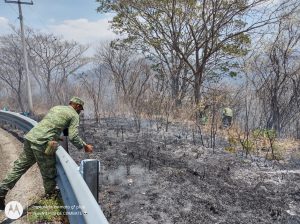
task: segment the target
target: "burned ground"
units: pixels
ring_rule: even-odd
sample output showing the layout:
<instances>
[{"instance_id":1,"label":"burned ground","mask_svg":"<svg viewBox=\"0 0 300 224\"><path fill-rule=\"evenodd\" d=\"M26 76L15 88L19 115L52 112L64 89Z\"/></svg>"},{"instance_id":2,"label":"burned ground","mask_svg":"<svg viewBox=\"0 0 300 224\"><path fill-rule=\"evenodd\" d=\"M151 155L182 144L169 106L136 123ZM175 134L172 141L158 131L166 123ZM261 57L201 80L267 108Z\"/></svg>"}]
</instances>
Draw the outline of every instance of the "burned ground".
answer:
<instances>
[{"instance_id":1,"label":"burned ground","mask_svg":"<svg viewBox=\"0 0 300 224\"><path fill-rule=\"evenodd\" d=\"M101 160L100 190L99 194L101 206L110 223L130 224L137 223L245 223L288 223L293 224L300 223L300 166L297 148L282 161L270 161L263 158L251 156L247 158L240 153L231 154L224 151L222 141L217 141L217 148L213 149L204 147L200 144L199 135L187 127L180 125L172 125L168 132L156 128L149 123L142 128L141 132L136 132L132 121L121 119L105 119L98 124L88 121L82 126L86 141L95 145L95 152L91 157ZM77 163L85 156L71 147L71 154Z\"/></svg>"}]
</instances>

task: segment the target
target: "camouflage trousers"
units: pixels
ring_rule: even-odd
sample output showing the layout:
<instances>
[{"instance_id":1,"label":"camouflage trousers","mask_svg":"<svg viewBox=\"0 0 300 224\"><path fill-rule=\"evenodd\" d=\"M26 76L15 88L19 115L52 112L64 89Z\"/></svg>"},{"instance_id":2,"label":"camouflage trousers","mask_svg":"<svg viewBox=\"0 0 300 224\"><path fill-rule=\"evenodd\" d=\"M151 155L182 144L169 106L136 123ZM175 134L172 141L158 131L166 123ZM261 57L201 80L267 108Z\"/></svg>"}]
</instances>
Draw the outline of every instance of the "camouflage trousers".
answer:
<instances>
[{"instance_id":1,"label":"camouflage trousers","mask_svg":"<svg viewBox=\"0 0 300 224\"><path fill-rule=\"evenodd\" d=\"M37 162L41 173L46 194L50 194L54 191L56 184L55 180L56 174L56 166L55 168L56 161L55 156L49 156L44 153L46 145L36 145L25 139L23 152L21 153L19 157L14 163L13 167L6 176L4 180L0 184L0 197L6 195L9 190L13 188L16 183L21 177L31 166Z\"/></svg>"}]
</instances>

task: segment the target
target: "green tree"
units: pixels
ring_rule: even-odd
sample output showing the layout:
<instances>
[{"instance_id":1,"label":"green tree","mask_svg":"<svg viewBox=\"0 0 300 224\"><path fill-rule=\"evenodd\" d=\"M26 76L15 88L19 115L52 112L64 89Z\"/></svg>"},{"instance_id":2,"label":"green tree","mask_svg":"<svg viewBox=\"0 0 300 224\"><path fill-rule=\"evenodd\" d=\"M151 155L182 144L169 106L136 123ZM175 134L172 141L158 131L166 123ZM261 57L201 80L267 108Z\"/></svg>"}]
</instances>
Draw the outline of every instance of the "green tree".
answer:
<instances>
[{"instance_id":1,"label":"green tree","mask_svg":"<svg viewBox=\"0 0 300 224\"><path fill-rule=\"evenodd\" d=\"M217 75L227 73L233 76L237 74L233 69L236 64L232 58L240 57L247 53L247 47L250 43L250 38L248 33L253 30L275 21L276 17L275 13L277 8L269 14L271 7L265 3L271 2L267 0L211 0L209 1L203 0L115 0L97 0L99 3L98 12L114 12L116 14L112 21L112 26L115 32L127 35L122 43L128 43L148 54L153 57L162 58L168 61L170 66L169 73L172 78L180 73L185 66L190 70L191 77L186 76L183 78L192 84L193 88L195 103L199 104L201 87L204 82ZM283 2L280 7L284 6Z\"/></svg>"}]
</instances>

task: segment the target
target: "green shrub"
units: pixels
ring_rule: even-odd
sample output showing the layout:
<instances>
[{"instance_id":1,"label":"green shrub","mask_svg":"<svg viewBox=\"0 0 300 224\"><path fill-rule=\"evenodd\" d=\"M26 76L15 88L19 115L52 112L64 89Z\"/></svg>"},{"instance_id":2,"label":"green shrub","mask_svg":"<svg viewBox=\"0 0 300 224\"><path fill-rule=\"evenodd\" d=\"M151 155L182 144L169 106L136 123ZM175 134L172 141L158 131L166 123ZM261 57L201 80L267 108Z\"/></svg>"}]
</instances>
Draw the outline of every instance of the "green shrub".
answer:
<instances>
[{"instance_id":1,"label":"green shrub","mask_svg":"<svg viewBox=\"0 0 300 224\"><path fill-rule=\"evenodd\" d=\"M28 220L30 223L51 222L55 221L59 222L65 219L65 215L66 211L62 200L61 198L50 197L52 198L44 198L39 201L39 202L32 206L28 209Z\"/></svg>"},{"instance_id":2,"label":"green shrub","mask_svg":"<svg viewBox=\"0 0 300 224\"><path fill-rule=\"evenodd\" d=\"M235 153L236 152L236 148L232 146L227 146L229 147L225 147L225 151L232 153Z\"/></svg>"},{"instance_id":3,"label":"green shrub","mask_svg":"<svg viewBox=\"0 0 300 224\"><path fill-rule=\"evenodd\" d=\"M253 138L257 139L263 137L264 135L264 131L260 129L256 129L254 130L253 130L252 134Z\"/></svg>"},{"instance_id":4,"label":"green shrub","mask_svg":"<svg viewBox=\"0 0 300 224\"><path fill-rule=\"evenodd\" d=\"M237 139L235 137L231 136L229 136L228 141L231 147L232 146L236 146L238 143Z\"/></svg>"},{"instance_id":5,"label":"green shrub","mask_svg":"<svg viewBox=\"0 0 300 224\"><path fill-rule=\"evenodd\" d=\"M272 141L274 141L277 136L276 131L273 129L266 129L265 132L266 136Z\"/></svg>"},{"instance_id":6,"label":"green shrub","mask_svg":"<svg viewBox=\"0 0 300 224\"><path fill-rule=\"evenodd\" d=\"M254 145L254 142L249 139L247 140L245 140L241 142L243 149L244 149L249 152L252 151L253 151L255 143Z\"/></svg>"},{"instance_id":7,"label":"green shrub","mask_svg":"<svg viewBox=\"0 0 300 224\"><path fill-rule=\"evenodd\" d=\"M272 151L267 154L266 157L269 160L282 160L284 159L282 151L280 147L280 146L275 143L273 143L273 147Z\"/></svg>"}]
</instances>

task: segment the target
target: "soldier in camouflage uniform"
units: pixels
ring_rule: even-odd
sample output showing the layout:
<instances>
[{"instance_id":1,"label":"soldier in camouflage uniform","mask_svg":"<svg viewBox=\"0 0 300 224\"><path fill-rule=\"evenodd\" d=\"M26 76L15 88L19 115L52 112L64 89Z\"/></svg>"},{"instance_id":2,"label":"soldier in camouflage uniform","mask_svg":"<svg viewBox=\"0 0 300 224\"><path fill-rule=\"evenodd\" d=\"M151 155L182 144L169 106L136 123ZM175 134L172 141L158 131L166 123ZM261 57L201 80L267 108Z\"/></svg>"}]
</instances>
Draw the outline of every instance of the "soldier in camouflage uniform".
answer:
<instances>
[{"instance_id":1,"label":"soldier in camouflage uniform","mask_svg":"<svg viewBox=\"0 0 300 224\"><path fill-rule=\"evenodd\" d=\"M223 119L222 117L223 127L225 128L230 127L232 122L233 112L231 108L227 107L226 106L223 110Z\"/></svg>"},{"instance_id":2,"label":"soldier in camouflage uniform","mask_svg":"<svg viewBox=\"0 0 300 224\"><path fill-rule=\"evenodd\" d=\"M6 177L0 184L0 210L4 210L5 206L5 197L8 191L13 188L16 183L27 170L28 170L36 161L40 169L46 194L50 194L54 191L56 184L55 180L56 174L56 170L55 165L56 161L55 157L55 153L51 154L45 153L48 143L55 143L60 140L60 135L64 129L68 128L69 134L69 139L73 145L79 149L84 148L87 153L93 152L93 146L87 144L80 138L78 133L79 119L79 114L83 107L84 103L79 97L73 97L70 101L69 106L56 106L50 109L47 115L33 128L24 137L24 149L17 160L14 163L12 170L8 173Z\"/></svg>"}]
</instances>

